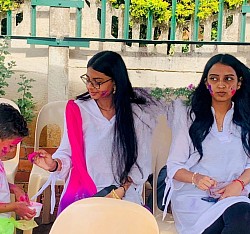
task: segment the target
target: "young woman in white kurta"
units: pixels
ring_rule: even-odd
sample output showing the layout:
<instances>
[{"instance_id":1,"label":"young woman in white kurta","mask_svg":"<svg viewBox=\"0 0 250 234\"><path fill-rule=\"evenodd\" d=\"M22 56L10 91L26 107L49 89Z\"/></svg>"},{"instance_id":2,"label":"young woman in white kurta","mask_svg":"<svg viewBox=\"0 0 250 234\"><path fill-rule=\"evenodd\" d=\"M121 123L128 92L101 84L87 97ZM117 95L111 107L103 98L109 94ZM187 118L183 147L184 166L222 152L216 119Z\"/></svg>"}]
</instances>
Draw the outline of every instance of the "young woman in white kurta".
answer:
<instances>
[{"instance_id":1,"label":"young woman in white kurta","mask_svg":"<svg viewBox=\"0 0 250 234\"><path fill-rule=\"evenodd\" d=\"M78 97L75 103L79 106L83 123L83 131L85 146L85 156L88 172L95 184L98 192L102 189L111 185L116 185L118 188L113 192L107 195L107 197L125 199L140 204L142 203L142 187L151 172L151 154L150 133L151 131L149 117L144 111L147 105L144 97L137 95L134 91L128 78L126 67L120 55L114 52L108 51L104 51L95 55L89 62L87 66L87 73L81 77L86 85L88 92ZM34 160L37 165L49 171L55 171L50 177L39 193L49 184L54 184L57 178L67 179L61 198L67 189L71 170L71 150L68 137L66 122L65 129L60 146L53 156L41 150ZM52 210L55 202L54 197L52 197Z\"/></svg>"},{"instance_id":2,"label":"young woman in white kurta","mask_svg":"<svg viewBox=\"0 0 250 234\"><path fill-rule=\"evenodd\" d=\"M171 204L177 230L181 234L192 234L209 233L213 234L222 233L237 233L242 234L249 233L250 213L250 202L247 196L250 190L249 184L250 180L250 161L249 156L250 152L249 139L250 126L249 121L245 116L250 116L250 92L249 88L250 82L250 76L248 68L231 55L216 55L210 59L205 67L203 75L200 83L196 90L192 99L191 107L187 107L179 99L175 104L175 112L173 122L173 139L167 164L167 174L165 196L167 196L167 205L171 199ZM201 199L204 197L209 197L209 188L216 188L218 182L228 182L229 184L218 191L220 198L218 202L208 202ZM228 225L228 213L232 208L241 214L237 217L232 219ZM239 121L239 105L241 109L244 104L247 115L242 114L242 110L240 110L241 117L245 122L245 124ZM197 117L201 117L200 113L204 114L198 125L193 124ZM242 131L246 131L246 144L243 144ZM199 108L204 108L205 112L199 112ZM204 125L208 126L207 133ZM241 210L242 203L245 210ZM195 131L191 132L192 126ZM239 127L239 122L243 127ZM169 191L168 197L166 192ZM197 140L200 135L202 137Z\"/></svg>"}]
</instances>

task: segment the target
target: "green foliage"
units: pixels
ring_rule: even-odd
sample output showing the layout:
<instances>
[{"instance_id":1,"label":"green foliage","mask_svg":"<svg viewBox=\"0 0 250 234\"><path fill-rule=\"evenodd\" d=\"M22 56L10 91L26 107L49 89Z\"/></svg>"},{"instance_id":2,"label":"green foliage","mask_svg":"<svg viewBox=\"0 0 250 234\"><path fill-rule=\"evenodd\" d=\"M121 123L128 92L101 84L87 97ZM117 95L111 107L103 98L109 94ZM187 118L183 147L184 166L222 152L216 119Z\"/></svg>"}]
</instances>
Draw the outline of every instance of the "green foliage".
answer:
<instances>
[{"instance_id":1,"label":"green foliage","mask_svg":"<svg viewBox=\"0 0 250 234\"><path fill-rule=\"evenodd\" d=\"M213 15L217 13L218 13L219 9L219 0L200 0L199 11L197 17L198 15L199 19L204 20Z\"/></svg>"},{"instance_id":2,"label":"green foliage","mask_svg":"<svg viewBox=\"0 0 250 234\"><path fill-rule=\"evenodd\" d=\"M18 0L0 0L0 12L5 12L11 10L13 10L19 7L19 6L22 1Z\"/></svg>"},{"instance_id":3,"label":"green foliage","mask_svg":"<svg viewBox=\"0 0 250 234\"><path fill-rule=\"evenodd\" d=\"M8 49L8 44L6 39L1 43L0 44L0 96L4 96L5 94L5 88L8 87L8 83L6 79L9 79L13 73L13 69L12 71L13 66L15 66L15 62L11 61L6 64L5 60L7 55L9 54Z\"/></svg>"},{"instance_id":4,"label":"green foliage","mask_svg":"<svg viewBox=\"0 0 250 234\"><path fill-rule=\"evenodd\" d=\"M18 82L19 87L17 92L21 94L21 98L19 98L16 102L20 109L21 113L24 117L27 122L31 122L34 116L33 109L34 111L35 103L33 97L30 91L30 90L32 87L31 83L35 81L33 78L29 79L23 75L20 75L21 82Z\"/></svg>"},{"instance_id":5,"label":"green foliage","mask_svg":"<svg viewBox=\"0 0 250 234\"><path fill-rule=\"evenodd\" d=\"M228 9L234 9L242 5L244 1L245 0L225 0L225 4L227 5Z\"/></svg>"},{"instance_id":6,"label":"green foliage","mask_svg":"<svg viewBox=\"0 0 250 234\"><path fill-rule=\"evenodd\" d=\"M24 75L20 75L21 82L16 83L20 86L19 87L17 92L21 94L21 97L16 101L15 101L19 108L22 114L27 122L31 122L34 116L33 112L35 105L32 94L31 94L30 90L32 87L31 83L34 82L34 79L27 79ZM13 66L15 66L15 62L11 61L6 64L6 55L9 55L7 39L4 39L0 45L0 96L4 96L5 94L5 88L8 87L8 83L6 79L10 78L14 73L13 69L12 71Z\"/></svg>"},{"instance_id":7,"label":"green foliage","mask_svg":"<svg viewBox=\"0 0 250 234\"><path fill-rule=\"evenodd\" d=\"M164 89L160 88L156 88L151 91L151 95L157 99L158 100L163 99L167 102L169 102L175 99L180 98L184 99L188 105L190 103L190 99L192 94L195 89L195 85L191 84L187 87L175 88L166 88Z\"/></svg>"},{"instance_id":8,"label":"green foliage","mask_svg":"<svg viewBox=\"0 0 250 234\"><path fill-rule=\"evenodd\" d=\"M153 12L155 21L158 24L168 24L169 20L171 16L170 4L166 1L158 0L131 0L130 13L132 20L136 21L137 22L146 22L146 20L148 16L148 12L151 11Z\"/></svg>"},{"instance_id":9,"label":"green foliage","mask_svg":"<svg viewBox=\"0 0 250 234\"><path fill-rule=\"evenodd\" d=\"M130 14L132 19L131 23L136 22L143 23L145 24L148 16L148 12L152 10L154 17L154 22L157 27L157 25L161 26L168 25L171 18L172 4L172 0L131 0L130 10ZM194 14L195 8L195 0L177 0L176 15L177 23L181 24L185 24ZM218 13L219 7L219 0L200 0L198 16L201 20L205 20L210 17ZM243 0L224 0L225 7L229 9L235 9L243 4ZM109 0L113 7L118 8L120 6L124 7L124 0Z\"/></svg>"},{"instance_id":10,"label":"green foliage","mask_svg":"<svg viewBox=\"0 0 250 234\"><path fill-rule=\"evenodd\" d=\"M177 2L176 11L177 23L181 24L185 24L186 21L191 19L191 17L194 13L195 7L195 1L189 0L180 0Z\"/></svg>"}]
</instances>

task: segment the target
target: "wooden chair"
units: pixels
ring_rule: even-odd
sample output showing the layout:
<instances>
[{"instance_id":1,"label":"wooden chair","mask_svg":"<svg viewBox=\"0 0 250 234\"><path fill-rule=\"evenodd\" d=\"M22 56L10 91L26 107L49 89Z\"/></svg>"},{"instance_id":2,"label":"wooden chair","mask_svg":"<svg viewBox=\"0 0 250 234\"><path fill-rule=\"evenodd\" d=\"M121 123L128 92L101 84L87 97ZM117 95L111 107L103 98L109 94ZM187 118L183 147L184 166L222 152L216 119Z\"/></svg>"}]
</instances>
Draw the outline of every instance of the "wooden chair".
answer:
<instances>
[{"instance_id":1,"label":"wooden chair","mask_svg":"<svg viewBox=\"0 0 250 234\"><path fill-rule=\"evenodd\" d=\"M137 204L127 201L109 198L97 197L90 198L87 198L73 203L64 210L55 221L49 234L77 233L86 234L125 234L159 234L158 226L154 217L146 208Z\"/></svg>"}]
</instances>

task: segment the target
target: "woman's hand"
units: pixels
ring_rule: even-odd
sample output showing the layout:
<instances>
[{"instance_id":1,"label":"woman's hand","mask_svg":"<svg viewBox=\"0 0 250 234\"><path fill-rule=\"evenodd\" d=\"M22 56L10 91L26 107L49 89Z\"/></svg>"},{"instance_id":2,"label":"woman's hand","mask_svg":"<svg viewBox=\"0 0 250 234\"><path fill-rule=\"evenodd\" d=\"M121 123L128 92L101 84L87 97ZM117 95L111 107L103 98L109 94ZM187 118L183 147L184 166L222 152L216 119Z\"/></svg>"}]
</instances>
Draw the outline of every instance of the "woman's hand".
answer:
<instances>
[{"instance_id":1,"label":"woman's hand","mask_svg":"<svg viewBox=\"0 0 250 234\"><path fill-rule=\"evenodd\" d=\"M36 215L36 211L32 209L31 209L27 206L30 205L26 202L15 202L14 205L15 209L14 207L14 211L20 218L21 219L29 220L31 219Z\"/></svg>"},{"instance_id":2,"label":"woman's hand","mask_svg":"<svg viewBox=\"0 0 250 234\"><path fill-rule=\"evenodd\" d=\"M209 190L210 187L215 186L217 185L217 181L208 176L197 173L198 174L195 174L193 179L194 183L196 186L198 188L205 191Z\"/></svg>"},{"instance_id":3,"label":"woman's hand","mask_svg":"<svg viewBox=\"0 0 250 234\"><path fill-rule=\"evenodd\" d=\"M123 198L125 194L125 189L124 191L123 187L119 187L113 191L110 192L110 193L105 196L105 197L110 198L121 199ZM114 193L115 191L115 195Z\"/></svg>"},{"instance_id":4,"label":"woman's hand","mask_svg":"<svg viewBox=\"0 0 250 234\"><path fill-rule=\"evenodd\" d=\"M229 184L223 188L219 190L218 191L217 193L221 194L220 198L219 200L229 197L236 196L240 196L242 191L242 186L239 182L235 181L233 181L233 182Z\"/></svg>"},{"instance_id":5,"label":"woman's hand","mask_svg":"<svg viewBox=\"0 0 250 234\"><path fill-rule=\"evenodd\" d=\"M33 160L34 164L41 168L42 168L48 171L52 171L55 167L56 165L54 164L56 164L55 160L52 159L52 155L48 153L44 150L37 150L36 153L37 153L36 156L33 157Z\"/></svg>"}]
</instances>

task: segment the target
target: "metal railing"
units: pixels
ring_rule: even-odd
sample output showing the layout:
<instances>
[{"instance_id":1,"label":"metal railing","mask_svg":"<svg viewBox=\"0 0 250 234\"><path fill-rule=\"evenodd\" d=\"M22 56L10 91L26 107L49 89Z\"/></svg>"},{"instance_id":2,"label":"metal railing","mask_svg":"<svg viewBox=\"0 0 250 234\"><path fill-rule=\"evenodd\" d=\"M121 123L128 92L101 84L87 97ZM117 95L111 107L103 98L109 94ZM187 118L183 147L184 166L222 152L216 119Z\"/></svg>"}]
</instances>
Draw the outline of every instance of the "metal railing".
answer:
<instances>
[{"instance_id":1,"label":"metal railing","mask_svg":"<svg viewBox=\"0 0 250 234\"><path fill-rule=\"evenodd\" d=\"M125 0L124 9L124 19L123 38L106 38L106 16L107 12L106 8L107 4L107 0L101 0L101 13L100 36L96 38L82 38L82 9L84 6L84 1L80 0L31 0L31 36L12 36L12 11L7 11L7 37L15 39L27 39L27 44L38 44L54 46L65 46L84 47L88 47L90 41L111 42L137 43L150 44L191 44L214 45L250 45L250 42L245 42L246 34L246 14L250 12L250 5L247 4L247 0L244 0L241 10L241 17L240 36L239 41L222 41L223 16L224 6L224 0L219 0L218 24L217 31L217 41L202 41L198 40L199 29L200 21L198 16L200 0L195 0L195 6L193 22L193 33L191 39L193 40L176 40L176 24L177 26L176 14L177 0L172 0L172 13L170 25L170 40L152 40L153 21L154 15L152 11L148 11L147 24L146 39L129 39L130 0ZM75 37L64 37L62 40L54 37L37 37L36 34L37 15L36 8L38 6L63 7L71 8L70 7L76 8L76 24Z\"/></svg>"}]
</instances>

